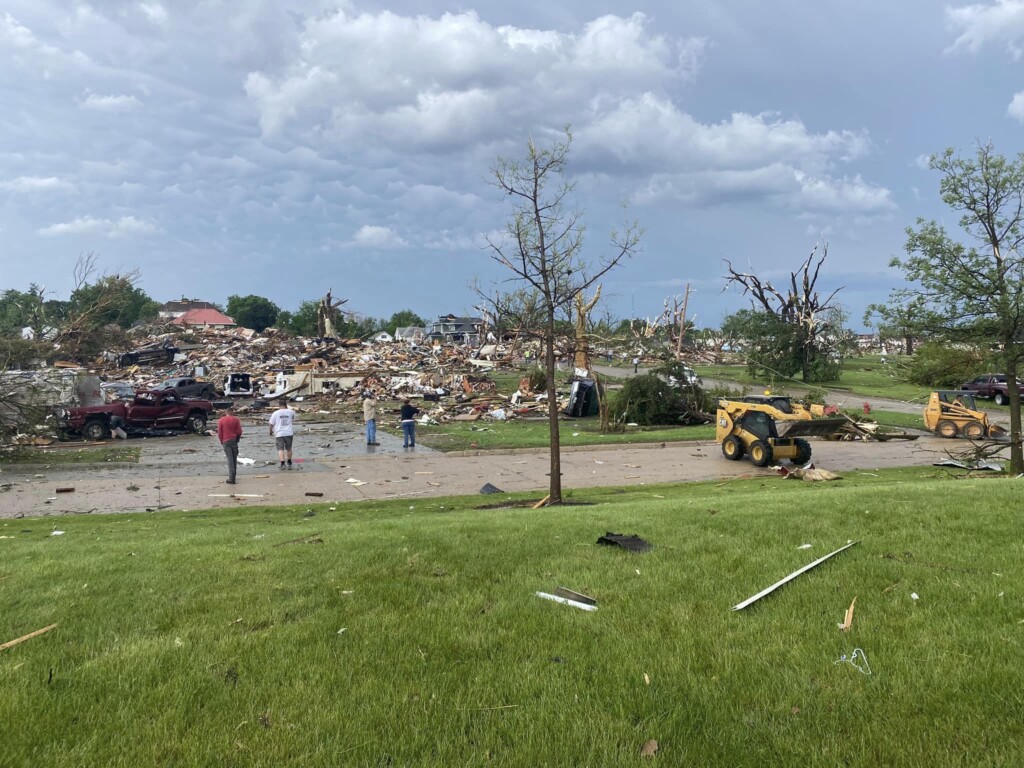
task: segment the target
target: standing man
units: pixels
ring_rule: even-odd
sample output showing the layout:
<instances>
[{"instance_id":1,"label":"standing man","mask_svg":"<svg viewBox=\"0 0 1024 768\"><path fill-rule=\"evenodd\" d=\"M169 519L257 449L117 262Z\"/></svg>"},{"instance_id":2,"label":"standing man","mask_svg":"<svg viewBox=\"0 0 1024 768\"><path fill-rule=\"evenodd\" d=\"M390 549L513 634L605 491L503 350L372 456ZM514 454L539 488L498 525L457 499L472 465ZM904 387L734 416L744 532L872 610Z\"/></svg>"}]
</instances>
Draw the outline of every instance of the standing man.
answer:
<instances>
[{"instance_id":1,"label":"standing man","mask_svg":"<svg viewBox=\"0 0 1024 768\"><path fill-rule=\"evenodd\" d=\"M638 374L639 357L635 355L632 359L632 363L634 367L634 374Z\"/></svg>"},{"instance_id":2,"label":"standing man","mask_svg":"<svg viewBox=\"0 0 1024 768\"><path fill-rule=\"evenodd\" d=\"M217 431L219 440L226 456L228 468L228 475L227 484L235 484L238 454L238 443L243 432L240 420L233 414L233 409L230 405L217 423Z\"/></svg>"},{"instance_id":3,"label":"standing man","mask_svg":"<svg viewBox=\"0 0 1024 768\"><path fill-rule=\"evenodd\" d=\"M376 440L376 412L377 400L373 390L366 390L363 394L363 414L366 427L366 437L368 446L376 446L380 444Z\"/></svg>"},{"instance_id":4,"label":"standing man","mask_svg":"<svg viewBox=\"0 0 1024 768\"><path fill-rule=\"evenodd\" d=\"M286 466L285 461L287 456L287 470L292 470L292 451L295 414L288 406L288 402L286 396L279 399L279 409L272 414L269 420L270 433L275 439L280 464L278 469L285 470Z\"/></svg>"}]
</instances>

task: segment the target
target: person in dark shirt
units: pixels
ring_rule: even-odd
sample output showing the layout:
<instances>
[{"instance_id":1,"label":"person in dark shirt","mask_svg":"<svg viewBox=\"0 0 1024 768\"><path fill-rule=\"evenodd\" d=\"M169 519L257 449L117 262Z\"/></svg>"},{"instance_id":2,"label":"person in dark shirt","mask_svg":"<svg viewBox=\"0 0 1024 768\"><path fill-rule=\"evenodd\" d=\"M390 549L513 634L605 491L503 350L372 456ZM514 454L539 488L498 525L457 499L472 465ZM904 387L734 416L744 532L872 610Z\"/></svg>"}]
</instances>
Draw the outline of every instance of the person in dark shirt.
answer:
<instances>
[{"instance_id":1,"label":"person in dark shirt","mask_svg":"<svg viewBox=\"0 0 1024 768\"><path fill-rule=\"evenodd\" d=\"M405 448L415 448L415 416L421 410L411 405L410 400L405 398L401 407L401 416L400 416Z\"/></svg>"}]
</instances>

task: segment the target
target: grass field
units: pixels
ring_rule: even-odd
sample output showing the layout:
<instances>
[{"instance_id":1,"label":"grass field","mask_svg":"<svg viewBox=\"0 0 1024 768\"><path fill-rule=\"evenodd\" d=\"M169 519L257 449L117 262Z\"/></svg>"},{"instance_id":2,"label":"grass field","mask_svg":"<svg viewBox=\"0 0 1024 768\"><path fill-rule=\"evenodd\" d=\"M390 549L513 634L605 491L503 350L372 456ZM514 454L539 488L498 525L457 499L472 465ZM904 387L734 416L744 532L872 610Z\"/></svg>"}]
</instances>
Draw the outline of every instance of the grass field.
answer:
<instances>
[{"instance_id":1,"label":"grass field","mask_svg":"<svg viewBox=\"0 0 1024 768\"><path fill-rule=\"evenodd\" d=\"M818 383L809 386L846 391L856 395L881 397L899 400L924 403L931 390L898 380L893 365L882 364L878 356L866 356L844 360L842 376L839 381ZM748 374L745 366L696 366L695 369L702 378L727 380L750 386L756 383ZM778 382L777 389L804 389L809 387L797 379Z\"/></svg>"},{"instance_id":2,"label":"grass field","mask_svg":"<svg viewBox=\"0 0 1024 768\"><path fill-rule=\"evenodd\" d=\"M120 444L77 448L70 444L63 444L56 448L42 448L28 447L16 448L9 451L0 451L0 464L30 464L53 465L79 464L128 463L138 463L142 448Z\"/></svg>"},{"instance_id":3,"label":"grass field","mask_svg":"<svg viewBox=\"0 0 1024 768\"><path fill-rule=\"evenodd\" d=\"M472 422L451 422L435 426L417 426L417 443L444 451L472 450L478 448L482 450L547 447L550 443L548 421L541 419L502 421L483 420ZM600 433L598 418L594 417L560 422L560 441L562 446L613 445L714 439L714 424L680 427L627 427L625 432ZM388 423L381 426L397 436L402 434L393 424Z\"/></svg>"},{"instance_id":4,"label":"grass field","mask_svg":"<svg viewBox=\"0 0 1024 768\"><path fill-rule=\"evenodd\" d=\"M1023 761L1024 544L1019 534L1019 480L951 478L930 468L851 475L838 483L811 485L771 478L703 485L592 490L572 496L594 504L560 509L474 509L482 497L290 508L6 521L0 524L0 643L57 622L55 630L0 653L0 764L54 766L620 766L641 764L640 747L651 738L662 745L656 761L669 766L1020 765ZM740 613L730 607L851 538L861 543ZM654 551L638 556L593 544L607 530L639 534L654 544ZM534 597L561 585L595 596L600 609L591 614ZM872 675L837 660L857 648L866 654ZM853 629L846 635L835 626L856 595Z\"/></svg>"}]
</instances>

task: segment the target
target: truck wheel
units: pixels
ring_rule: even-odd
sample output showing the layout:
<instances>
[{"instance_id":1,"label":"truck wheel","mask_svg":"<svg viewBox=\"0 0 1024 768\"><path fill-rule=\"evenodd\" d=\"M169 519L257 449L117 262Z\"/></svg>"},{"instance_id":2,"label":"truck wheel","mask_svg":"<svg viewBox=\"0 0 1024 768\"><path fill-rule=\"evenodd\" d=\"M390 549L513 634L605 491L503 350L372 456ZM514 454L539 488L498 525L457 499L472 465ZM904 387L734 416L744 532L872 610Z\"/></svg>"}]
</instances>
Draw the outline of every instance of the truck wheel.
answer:
<instances>
[{"instance_id":1,"label":"truck wheel","mask_svg":"<svg viewBox=\"0 0 1024 768\"><path fill-rule=\"evenodd\" d=\"M207 419L204 413L192 413L186 421L186 427L194 433L200 433L205 430L207 423Z\"/></svg>"},{"instance_id":2,"label":"truck wheel","mask_svg":"<svg viewBox=\"0 0 1024 768\"><path fill-rule=\"evenodd\" d=\"M736 436L730 435L724 439L721 447L723 455L728 459L734 461L738 460L742 457L744 452L742 443Z\"/></svg>"},{"instance_id":3,"label":"truck wheel","mask_svg":"<svg viewBox=\"0 0 1024 768\"><path fill-rule=\"evenodd\" d=\"M790 460L795 465L803 465L809 462L812 454L812 448L808 441L798 438L794 440L794 442L798 454Z\"/></svg>"},{"instance_id":4,"label":"truck wheel","mask_svg":"<svg viewBox=\"0 0 1024 768\"><path fill-rule=\"evenodd\" d=\"M938 422L936 429L936 433L943 438L953 438L957 437L959 430L957 426L954 422L946 420Z\"/></svg>"},{"instance_id":5,"label":"truck wheel","mask_svg":"<svg viewBox=\"0 0 1024 768\"><path fill-rule=\"evenodd\" d=\"M105 422L101 420L94 419L86 423L82 430L83 437L90 441L98 441L103 440L109 436L109 430Z\"/></svg>"},{"instance_id":6,"label":"truck wheel","mask_svg":"<svg viewBox=\"0 0 1024 768\"><path fill-rule=\"evenodd\" d=\"M996 404L1001 406L1006 405L1010 402L1007 395L1001 392L996 392L994 396L994 400Z\"/></svg>"},{"instance_id":7,"label":"truck wheel","mask_svg":"<svg viewBox=\"0 0 1024 768\"><path fill-rule=\"evenodd\" d=\"M985 429L981 422L975 421L971 421L966 424L963 429L963 434L970 439L980 439L985 436Z\"/></svg>"},{"instance_id":8,"label":"truck wheel","mask_svg":"<svg viewBox=\"0 0 1024 768\"><path fill-rule=\"evenodd\" d=\"M751 462L756 466L763 467L770 465L772 463L773 455L772 447L764 441L758 440L751 444L749 450Z\"/></svg>"}]
</instances>

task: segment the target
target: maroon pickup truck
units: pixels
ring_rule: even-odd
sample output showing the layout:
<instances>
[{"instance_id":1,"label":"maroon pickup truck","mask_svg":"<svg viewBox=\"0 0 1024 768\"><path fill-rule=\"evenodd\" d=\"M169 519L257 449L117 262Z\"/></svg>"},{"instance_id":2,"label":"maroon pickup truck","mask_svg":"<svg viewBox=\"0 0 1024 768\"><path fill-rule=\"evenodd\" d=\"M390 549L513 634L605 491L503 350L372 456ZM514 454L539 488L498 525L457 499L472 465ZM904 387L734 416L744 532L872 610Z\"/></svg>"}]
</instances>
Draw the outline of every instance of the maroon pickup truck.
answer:
<instances>
[{"instance_id":1,"label":"maroon pickup truck","mask_svg":"<svg viewBox=\"0 0 1024 768\"><path fill-rule=\"evenodd\" d=\"M973 392L977 397L994 399L997 405L1009 405L1007 378L1005 374L986 374L962 385L961 390ZM1024 400L1024 384L1018 380L1018 390Z\"/></svg>"},{"instance_id":2,"label":"maroon pickup truck","mask_svg":"<svg viewBox=\"0 0 1024 768\"><path fill-rule=\"evenodd\" d=\"M136 429L186 429L196 432L203 432L213 408L211 401L195 399L183 399L173 390L137 392L133 401L111 403L97 406L62 408L58 410L58 419L63 430L70 433L80 433L88 440L100 440L110 436L111 422L117 416L121 421L121 426L127 430Z\"/></svg>"}]
</instances>

